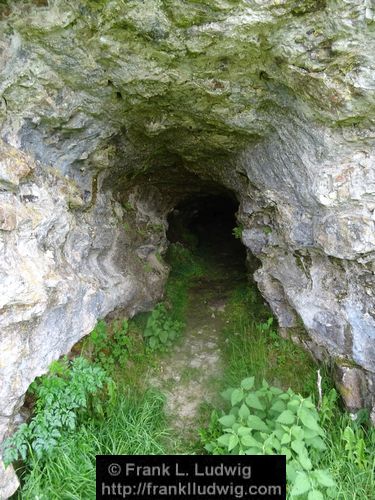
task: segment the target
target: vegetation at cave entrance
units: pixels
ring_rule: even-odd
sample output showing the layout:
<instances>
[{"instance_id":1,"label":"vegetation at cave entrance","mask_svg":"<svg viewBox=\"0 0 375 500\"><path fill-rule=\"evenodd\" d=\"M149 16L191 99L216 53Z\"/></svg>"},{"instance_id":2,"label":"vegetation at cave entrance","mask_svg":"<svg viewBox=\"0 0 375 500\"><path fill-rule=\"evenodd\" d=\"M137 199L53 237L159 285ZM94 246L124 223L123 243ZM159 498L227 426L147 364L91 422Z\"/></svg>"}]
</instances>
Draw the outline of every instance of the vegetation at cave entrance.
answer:
<instances>
[{"instance_id":1,"label":"vegetation at cave entrance","mask_svg":"<svg viewBox=\"0 0 375 500\"><path fill-rule=\"evenodd\" d=\"M93 332L76 346L70 360L66 358L53 364L49 374L38 379L30 389L35 398L34 415L28 424L23 424L7 444L8 463L22 457L19 467L23 486L15 496L26 499L95 498L95 454L244 453L248 452L285 453L288 458L289 496L299 498L370 498L375 486L373 476L375 441L375 431L369 428L364 413L355 422L341 409L336 391L330 386L328 368L323 375L323 399L320 411L316 411L316 366L307 353L289 340L281 338L276 332L275 322L254 284L235 279L223 314L224 326L219 333L224 363L224 370L218 388L219 392L229 387L224 393L226 400L217 406L203 404L194 437L178 434L165 411L166 396L159 390L153 390L145 384L147 370L158 365L173 341L178 344L184 335L183 326L189 314L194 314L188 299L191 293L212 293L212 283L223 278L212 262L205 260L204 252L196 253L180 244L172 244L168 253L172 269L164 300L151 313L139 315L132 320L100 321ZM155 348L150 344L147 329L176 331L175 340L170 337ZM49 430L49 440L43 443L41 429ZM204 289L205 279L210 284Z\"/></svg>"}]
</instances>

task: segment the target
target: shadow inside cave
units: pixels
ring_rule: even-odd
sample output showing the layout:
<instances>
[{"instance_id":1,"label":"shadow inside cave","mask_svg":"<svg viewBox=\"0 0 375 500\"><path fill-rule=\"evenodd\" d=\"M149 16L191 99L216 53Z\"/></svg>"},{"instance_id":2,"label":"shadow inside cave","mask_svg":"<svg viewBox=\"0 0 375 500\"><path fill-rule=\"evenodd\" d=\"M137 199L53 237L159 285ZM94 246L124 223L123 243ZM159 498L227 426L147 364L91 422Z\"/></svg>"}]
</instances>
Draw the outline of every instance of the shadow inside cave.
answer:
<instances>
[{"instance_id":1,"label":"shadow inside cave","mask_svg":"<svg viewBox=\"0 0 375 500\"><path fill-rule=\"evenodd\" d=\"M234 195L229 194L196 194L188 197L179 203L169 215L167 237L170 243L179 243L204 260L206 266L213 268L219 273L236 275L238 279L246 280L247 272L247 252L240 239L241 231L236 219L239 204Z\"/></svg>"}]
</instances>

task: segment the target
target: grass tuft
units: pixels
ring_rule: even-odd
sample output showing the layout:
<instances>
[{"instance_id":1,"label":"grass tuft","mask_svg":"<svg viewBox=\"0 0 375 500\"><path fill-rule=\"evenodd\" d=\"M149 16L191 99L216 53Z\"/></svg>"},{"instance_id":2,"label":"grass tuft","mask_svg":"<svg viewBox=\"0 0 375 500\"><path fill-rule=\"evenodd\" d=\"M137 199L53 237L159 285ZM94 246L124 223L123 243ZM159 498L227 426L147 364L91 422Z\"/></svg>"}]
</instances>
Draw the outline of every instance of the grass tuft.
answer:
<instances>
[{"instance_id":1,"label":"grass tuft","mask_svg":"<svg viewBox=\"0 0 375 500\"><path fill-rule=\"evenodd\" d=\"M87 422L73 435L67 436L62 445L43 462L37 460L33 460L27 470L21 471L21 479L24 483L18 495L18 499L27 500L35 499L44 500L68 500L95 499L95 456L99 454L160 455L169 453L174 442L174 438L167 426L164 413L164 406L165 400L163 395L154 391L148 391L142 395L133 391L126 394L119 393L114 404L103 420Z\"/></svg>"},{"instance_id":2,"label":"grass tuft","mask_svg":"<svg viewBox=\"0 0 375 500\"><path fill-rule=\"evenodd\" d=\"M281 337L276 331L270 310L265 304L255 286L243 285L235 290L226 308L227 325L224 329L222 342L224 355L227 368L224 381L227 386L235 386L244 378L254 375L258 384L264 378L272 384L284 389L290 387L296 392L306 396L315 392L317 366L306 351L289 340Z\"/></svg>"}]
</instances>

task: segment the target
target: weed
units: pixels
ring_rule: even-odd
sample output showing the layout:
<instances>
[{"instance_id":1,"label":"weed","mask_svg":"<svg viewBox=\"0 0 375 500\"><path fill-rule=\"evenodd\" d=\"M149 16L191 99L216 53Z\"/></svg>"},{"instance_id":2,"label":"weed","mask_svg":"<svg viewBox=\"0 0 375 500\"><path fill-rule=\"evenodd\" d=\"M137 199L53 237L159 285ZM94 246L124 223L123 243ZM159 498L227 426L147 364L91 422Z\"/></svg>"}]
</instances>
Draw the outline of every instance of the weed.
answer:
<instances>
[{"instance_id":1,"label":"weed","mask_svg":"<svg viewBox=\"0 0 375 500\"><path fill-rule=\"evenodd\" d=\"M98 394L106 387L112 396L114 392L114 382L108 377L103 369L91 363L83 357L77 357L69 365L66 359L60 362L52 363L49 375L38 378L33 384L30 389L37 398L35 410L35 414L29 423L22 424L12 437L5 441L4 462L8 464L20 458L27 463L34 459L41 461L47 457L69 433L73 433L80 422L94 415L103 415L102 398Z\"/></svg>"},{"instance_id":2,"label":"weed","mask_svg":"<svg viewBox=\"0 0 375 500\"><path fill-rule=\"evenodd\" d=\"M241 239L242 237L243 229L244 229L242 225L241 225L233 228L232 232L233 236L237 239Z\"/></svg>"},{"instance_id":3,"label":"weed","mask_svg":"<svg viewBox=\"0 0 375 500\"><path fill-rule=\"evenodd\" d=\"M324 454L320 454L318 466L329 469L338 485L338 491L337 498L345 500L356 500L373 498L373 493L375 489L375 480L373 471L375 467L375 430L368 421L368 414L364 411L360 412L354 421L349 414L341 410L338 394L332 389L324 395L320 413L322 425L326 432L326 439L327 449Z\"/></svg>"},{"instance_id":4,"label":"weed","mask_svg":"<svg viewBox=\"0 0 375 500\"><path fill-rule=\"evenodd\" d=\"M333 499L336 495L336 484L327 470L319 469L314 464L320 452L326 449L324 441L325 433L318 423L319 415L311 399L296 394L290 389L285 392L278 388L270 386L264 379L261 388L254 390L255 377L249 377L242 380L240 386L233 389L229 389L223 393L223 397L231 403L230 411L217 419L217 413L213 414L211 426L216 434L214 439L206 443L205 448L209 453L220 454L256 454L279 454L286 455L287 463L287 479L291 498L305 494L315 498L323 498L323 493ZM201 434L202 438L207 439L207 435ZM221 435L217 436L219 428Z\"/></svg>"},{"instance_id":5,"label":"weed","mask_svg":"<svg viewBox=\"0 0 375 500\"><path fill-rule=\"evenodd\" d=\"M106 411L105 419L88 421L78 429L75 434L66 435L63 441L43 463L34 456L27 466L21 473L22 488L18 495L19 500L29 500L34 497L43 500L56 500L65 499L78 500L95 498L95 458L96 454L155 455L173 453L175 448L175 438L168 429L164 414L164 398L161 394L154 391L149 391L143 394L132 391L124 394L119 394L111 408Z\"/></svg>"},{"instance_id":6,"label":"weed","mask_svg":"<svg viewBox=\"0 0 375 500\"><path fill-rule=\"evenodd\" d=\"M223 330L222 346L227 368L223 383L228 386L234 385L250 373L256 375L256 380L258 384L263 379L271 380L272 384L286 389L290 387L297 392L304 395L315 394L316 365L309 354L290 340L282 338L277 332L269 309L254 286L244 285L236 289L226 307L227 326Z\"/></svg>"},{"instance_id":7,"label":"weed","mask_svg":"<svg viewBox=\"0 0 375 500\"><path fill-rule=\"evenodd\" d=\"M123 202L122 206L125 211L130 212L134 212L136 210L134 206L128 201L124 203Z\"/></svg>"},{"instance_id":8,"label":"weed","mask_svg":"<svg viewBox=\"0 0 375 500\"><path fill-rule=\"evenodd\" d=\"M151 350L164 350L169 347L181 332L184 327L184 324L176 320L171 319L168 315L166 308L164 304L158 304L153 310L148 319L144 332L144 336Z\"/></svg>"},{"instance_id":9,"label":"weed","mask_svg":"<svg viewBox=\"0 0 375 500\"><path fill-rule=\"evenodd\" d=\"M95 328L87 338L85 342L84 349L90 356L93 361L101 365L108 373L112 374L118 366L124 368L128 359L131 340L128 334L129 323L125 320L119 321L114 321L110 328L105 321L101 320L97 324Z\"/></svg>"},{"instance_id":10,"label":"weed","mask_svg":"<svg viewBox=\"0 0 375 500\"><path fill-rule=\"evenodd\" d=\"M191 250L179 243L170 244L167 254L167 260L171 266L171 271L168 282L166 286L165 299L165 303L169 304L171 317L175 320L183 322L185 318L186 310L188 299L188 290L193 282L204 275L206 271L205 265L203 260L195 255Z\"/></svg>"}]
</instances>

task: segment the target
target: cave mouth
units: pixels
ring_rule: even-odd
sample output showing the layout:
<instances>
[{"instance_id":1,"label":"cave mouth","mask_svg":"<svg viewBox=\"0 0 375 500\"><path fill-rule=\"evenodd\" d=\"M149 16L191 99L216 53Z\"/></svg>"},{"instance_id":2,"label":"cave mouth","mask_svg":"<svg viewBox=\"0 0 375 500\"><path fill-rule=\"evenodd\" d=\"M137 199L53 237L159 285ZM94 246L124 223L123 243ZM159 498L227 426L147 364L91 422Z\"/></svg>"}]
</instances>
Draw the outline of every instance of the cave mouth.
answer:
<instances>
[{"instance_id":1,"label":"cave mouth","mask_svg":"<svg viewBox=\"0 0 375 500\"><path fill-rule=\"evenodd\" d=\"M240 239L241 230L238 224L236 216L239 207L239 203L231 193L219 194L205 194L201 193L189 196L175 206L168 218L168 225L167 238L170 243L178 243L185 246L209 263L224 271L231 272L235 271L245 278L247 270L246 264L247 254L246 250Z\"/></svg>"}]
</instances>

